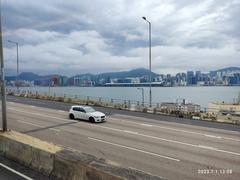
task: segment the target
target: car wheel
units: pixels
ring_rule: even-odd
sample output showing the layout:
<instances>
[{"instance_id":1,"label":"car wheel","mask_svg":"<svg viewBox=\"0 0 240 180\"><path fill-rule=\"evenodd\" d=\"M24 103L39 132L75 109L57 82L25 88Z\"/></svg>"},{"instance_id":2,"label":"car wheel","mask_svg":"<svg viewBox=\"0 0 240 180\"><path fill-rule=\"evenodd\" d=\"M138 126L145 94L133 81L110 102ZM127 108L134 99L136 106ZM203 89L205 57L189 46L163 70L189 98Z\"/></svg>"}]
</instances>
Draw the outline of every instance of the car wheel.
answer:
<instances>
[{"instance_id":1,"label":"car wheel","mask_svg":"<svg viewBox=\"0 0 240 180\"><path fill-rule=\"evenodd\" d=\"M70 114L69 117L71 119L75 119L74 115L72 114Z\"/></svg>"},{"instance_id":2,"label":"car wheel","mask_svg":"<svg viewBox=\"0 0 240 180\"><path fill-rule=\"evenodd\" d=\"M94 123L95 121L93 117L90 117L89 120L91 123Z\"/></svg>"}]
</instances>

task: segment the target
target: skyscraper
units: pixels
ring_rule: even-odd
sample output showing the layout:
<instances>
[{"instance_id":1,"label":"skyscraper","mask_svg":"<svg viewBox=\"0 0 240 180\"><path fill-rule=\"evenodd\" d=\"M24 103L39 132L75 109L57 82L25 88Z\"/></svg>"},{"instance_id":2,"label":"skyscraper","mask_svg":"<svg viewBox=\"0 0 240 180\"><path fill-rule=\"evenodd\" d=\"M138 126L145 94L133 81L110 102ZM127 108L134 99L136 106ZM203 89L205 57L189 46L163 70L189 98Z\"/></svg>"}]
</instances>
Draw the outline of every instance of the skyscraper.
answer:
<instances>
[{"instance_id":1,"label":"skyscraper","mask_svg":"<svg viewBox=\"0 0 240 180\"><path fill-rule=\"evenodd\" d=\"M192 85L193 84L194 72L192 71L187 71L187 85Z\"/></svg>"},{"instance_id":2,"label":"skyscraper","mask_svg":"<svg viewBox=\"0 0 240 180\"><path fill-rule=\"evenodd\" d=\"M201 81L202 77L201 79L201 71L196 71L196 82Z\"/></svg>"}]
</instances>

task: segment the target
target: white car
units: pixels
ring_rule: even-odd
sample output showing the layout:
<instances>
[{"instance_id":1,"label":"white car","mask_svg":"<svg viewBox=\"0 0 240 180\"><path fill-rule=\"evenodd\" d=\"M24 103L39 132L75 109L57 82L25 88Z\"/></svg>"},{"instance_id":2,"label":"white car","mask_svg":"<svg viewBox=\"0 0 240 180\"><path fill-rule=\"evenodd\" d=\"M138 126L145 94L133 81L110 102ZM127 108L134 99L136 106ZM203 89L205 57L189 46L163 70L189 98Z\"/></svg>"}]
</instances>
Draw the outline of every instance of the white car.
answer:
<instances>
[{"instance_id":1,"label":"white car","mask_svg":"<svg viewBox=\"0 0 240 180\"><path fill-rule=\"evenodd\" d=\"M89 106L84 106L74 105L76 106L72 106L69 111L69 118L72 119L80 119L87 120L91 122L101 122L105 121L106 117L106 115L104 113L97 111L91 107Z\"/></svg>"}]
</instances>

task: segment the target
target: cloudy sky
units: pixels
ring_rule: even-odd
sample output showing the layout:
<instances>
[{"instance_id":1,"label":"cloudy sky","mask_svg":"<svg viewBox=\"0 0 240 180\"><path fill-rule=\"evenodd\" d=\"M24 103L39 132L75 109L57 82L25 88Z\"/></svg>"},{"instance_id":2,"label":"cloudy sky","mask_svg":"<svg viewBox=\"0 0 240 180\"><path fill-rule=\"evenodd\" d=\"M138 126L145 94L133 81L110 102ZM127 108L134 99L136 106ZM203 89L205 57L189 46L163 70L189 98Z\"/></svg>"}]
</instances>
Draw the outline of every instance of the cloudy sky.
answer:
<instances>
[{"instance_id":1,"label":"cloudy sky","mask_svg":"<svg viewBox=\"0 0 240 180\"><path fill-rule=\"evenodd\" d=\"M175 74L177 72L184 72L188 70L200 70L204 72L230 66L240 66L240 0L95 0L91 1L87 0L12 0L2 0L2 10L4 41L4 51L5 65L9 72L15 72L16 66L16 47L12 44L8 43L7 40L19 41L20 72L29 71L41 74L60 73L66 75L71 75L88 72L95 73L128 70L140 67L148 67L148 24L140 17L145 16L152 22L152 68L154 72Z\"/></svg>"}]
</instances>

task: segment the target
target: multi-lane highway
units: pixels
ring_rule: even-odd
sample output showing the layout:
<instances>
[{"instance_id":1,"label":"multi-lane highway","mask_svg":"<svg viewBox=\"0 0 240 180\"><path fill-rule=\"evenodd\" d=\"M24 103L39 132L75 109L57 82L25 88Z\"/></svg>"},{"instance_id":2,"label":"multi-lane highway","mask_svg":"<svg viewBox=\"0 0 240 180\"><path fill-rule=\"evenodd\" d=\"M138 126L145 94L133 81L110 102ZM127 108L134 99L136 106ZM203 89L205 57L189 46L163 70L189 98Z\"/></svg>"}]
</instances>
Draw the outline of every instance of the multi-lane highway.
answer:
<instances>
[{"instance_id":1,"label":"multi-lane highway","mask_svg":"<svg viewBox=\"0 0 240 180\"><path fill-rule=\"evenodd\" d=\"M240 127L231 125L222 125L218 123L214 123L174 118L163 116L147 115L140 113L130 113L123 111L111 111L106 123L94 124L82 121L69 120L66 107L70 107L69 104L12 97L11 96L7 104L8 122L9 128L35 137L79 150L113 162L121 165L135 168L171 179L238 179L240 175Z\"/></svg>"}]
</instances>

